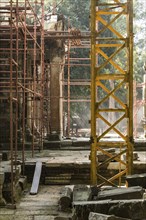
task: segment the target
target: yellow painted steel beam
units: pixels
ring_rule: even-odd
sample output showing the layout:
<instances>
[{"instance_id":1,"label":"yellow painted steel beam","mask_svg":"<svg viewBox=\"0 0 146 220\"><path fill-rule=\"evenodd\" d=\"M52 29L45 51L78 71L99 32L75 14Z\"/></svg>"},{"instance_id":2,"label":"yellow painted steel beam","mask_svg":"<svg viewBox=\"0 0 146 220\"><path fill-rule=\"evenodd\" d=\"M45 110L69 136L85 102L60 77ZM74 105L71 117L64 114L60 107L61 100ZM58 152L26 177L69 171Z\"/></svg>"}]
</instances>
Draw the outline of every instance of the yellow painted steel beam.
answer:
<instances>
[{"instance_id":1,"label":"yellow painted steel beam","mask_svg":"<svg viewBox=\"0 0 146 220\"><path fill-rule=\"evenodd\" d=\"M111 47L109 48L114 47L121 47L123 45L121 44L98 44L97 43L96 48L103 47Z\"/></svg>"},{"instance_id":2,"label":"yellow painted steel beam","mask_svg":"<svg viewBox=\"0 0 146 220\"><path fill-rule=\"evenodd\" d=\"M125 150L121 152L116 155L113 155L111 156L106 160L100 164L98 165L98 169L99 168L112 161L112 160L116 160L124 165L126 165L126 163L125 163L121 160L116 157L118 157L125 153L127 151Z\"/></svg>"},{"instance_id":3,"label":"yellow painted steel beam","mask_svg":"<svg viewBox=\"0 0 146 220\"><path fill-rule=\"evenodd\" d=\"M116 74L118 73L114 74L115 73L111 74L103 73L102 74L98 74L97 79L98 77L98 80L112 79L117 80L115 79L120 80L125 79L125 74Z\"/></svg>"},{"instance_id":4,"label":"yellow painted steel beam","mask_svg":"<svg viewBox=\"0 0 146 220\"><path fill-rule=\"evenodd\" d=\"M127 173L127 169L126 169L120 172L116 175L115 175L109 179L105 179L105 178L98 174L97 175L102 181L103 179L103 183L98 186L100 187L102 186L105 185L105 183L106 183L113 186L118 186L115 184L112 183L114 182L111 182L121 177L125 174Z\"/></svg>"},{"instance_id":5,"label":"yellow painted steel beam","mask_svg":"<svg viewBox=\"0 0 146 220\"><path fill-rule=\"evenodd\" d=\"M125 38L111 26L108 26L108 23L102 18L100 17L102 16L96 16L97 20L99 21L106 26L107 26L110 31L114 33L117 37L121 38ZM98 35L98 32L97 33Z\"/></svg>"},{"instance_id":6,"label":"yellow painted steel beam","mask_svg":"<svg viewBox=\"0 0 146 220\"><path fill-rule=\"evenodd\" d=\"M91 0L91 12L90 16L91 28L91 151L90 155L91 165L91 183L96 184L99 178L103 181L102 185L106 184L115 185L114 181L118 179L121 181L123 175L132 173L133 159L133 0L128 0L123 3L122 0L99 0L100 1ZM100 175L99 176L98 168L103 166L106 163L111 161L113 158L119 162L119 173L108 179ZM109 157L107 160L100 164L98 164L96 159L98 150ZM103 138L112 131L121 138L119 140L111 141ZM119 152L116 157L102 148L105 146L114 147L118 150L119 148ZM114 25L121 19L127 27L124 34ZM121 53L125 54L124 59L125 59L126 69L120 64L115 61L115 57L121 58ZM108 128L103 129L100 134L96 131L99 121L102 121ZM107 114L114 114L112 113L119 114L119 117L113 119L107 119ZM120 125L125 119L126 125L125 134L121 131ZM119 90L124 92L126 95L126 101L122 100L118 93ZM99 97L101 89L102 90L107 93L103 98ZM107 105L111 99L114 100L115 107ZM112 33L113 37L106 36L107 30ZM126 161L120 158L124 154L126 154ZM108 54L107 50L112 48L113 52ZM113 89L108 88L112 80ZM106 68L109 63L113 67L108 69ZM121 165L125 165L125 169L121 171ZM107 107L103 106L106 101ZM98 58L102 56L102 60Z\"/></svg>"},{"instance_id":7,"label":"yellow painted steel beam","mask_svg":"<svg viewBox=\"0 0 146 220\"><path fill-rule=\"evenodd\" d=\"M129 72L128 76L129 80L129 90L128 95L129 103L129 113L128 130L128 147L127 154L128 166L127 164L128 170L128 174L132 174L133 168L133 132L133 35L133 0L127 0L127 11L128 15L127 22L127 29L129 41L128 49L129 57Z\"/></svg>"},{"instance_id":8,"label":"yellow painted steel beam","mask_svg":"<svg viewBox=\"0 0 146 220\"><path fill-rule=\"evenodd\" d=\"M102 119L103 123L104 122L109 126L111 126L99 136L97 138L98 141L103 137L111 130L113 129L122 139L126 141L127 140L126 136L125 136L116 128L115 127L117 124L125 118L125 114L120 118L113 124L112 124L105 119L101 114L97 113L96 116L97 117L101 119Z\"/></svg>"},{"instance_id":9,"label":"yellow painted steel beam","mask_svg":"<svg viewBox=\"0 0 146 220\"><path fill-rule=\"evenodd\" d=\"M109 157L109 158L113 158L113 155L107 151L98 146L97 145L97 149L101 152ZM115 158L117 162L120 162L121 164L126 165L126 163L118 158ZM126 153L126 148L124 151L120 152L121 155L125 153ZM98 167L103 165L101 164L99 165L98 166ZM118 155L119 157L119 154ZM117 156L117 155L116 154L116 156Z\"/></svg>"},{"instance_id":10,"label":"yellow painted steel beam","mask_svg":"<svg viewBox=\"0 0 146 220\"><path fill-rule=\"evenodd\" d=\"M98 30L98 34L99 34L106 30L107 28L111 30L112 29L112 32L116 34L117 35L118 34L119 35L119 33L117 33L117 31L113 29L111 26L120 16L124 14L125 10L124 8L123 11L122 11L115 16L114 19L113 18L110 22L106 23L106 22L102 17L98 15L98 12L96 15L96 19L101 21L105 26L106 27L102 28L99 32ZM113 14L112 11L111 14Z\"/></svg>"},{"instance_id":11,"label":"yellow painted steel beam","mask_svg":"<svg viewBox=\"0 0 146 220\"><path fill-rule=\"evenodd\" d=\"M107 87L102 84L104 83L101 83L101 82L97 80L97 77L96 79L96 85L99 86L111 96L113 97L111 98L114 98L125 110L127 107L127 105L126 105L115 95L112 93L114 92L121 87L116 87L115 89L111 91L107 88L105 88ZM122 82L121 85L123 84Z\"/></svg>"},{"instance_id":12,"label":"yellow painted steel beam","mask_svg":"<svg viewBox=\"0 0 146 220\"><path fill-rule=\"evenodd\" d=\"M125 74L125 70L122 69L117 63L112 60L125 46L125 44L124 44L119 48L109 57L100 49L97 47L96 48L96 52L102 55L106 60L102 65L98 67L98 71L102 68L106 66L108 62L109 63L110 63L118 70L119 70L120 73Z\"/></svg>"}]
</instances>

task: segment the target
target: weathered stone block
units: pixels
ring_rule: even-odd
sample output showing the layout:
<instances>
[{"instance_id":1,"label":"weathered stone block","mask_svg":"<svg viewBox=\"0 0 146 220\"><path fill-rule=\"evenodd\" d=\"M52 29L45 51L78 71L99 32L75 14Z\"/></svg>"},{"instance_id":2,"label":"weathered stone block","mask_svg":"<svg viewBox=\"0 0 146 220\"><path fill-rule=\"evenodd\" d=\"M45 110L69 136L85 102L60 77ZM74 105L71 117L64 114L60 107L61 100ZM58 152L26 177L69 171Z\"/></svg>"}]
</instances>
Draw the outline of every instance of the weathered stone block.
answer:
<instances>
[{"instance_id":1,"label":"weathered stone block","mask_svg":"<svg viewBox=\"0 0 146 220\"><path fill-rule=\"evenodd\" d=\"M71 218L69 217L64 217L58 216L53 219L55 220L71 220Z\"/></svg>"},{"instance_id":2,"label":"weathered stone block","mask_svg":"<svg viewBox=\"0 0 146 220\"><path fill-rule=\"evenodd\" d=\"M146 173L141 173L143 174L138 174L130 175L126 176L126 181L128 182L128 186L140 186L144 188L146 188Z\"/></svg>"},{"instance_id":3,"label":"weathered stone block","mask_svg":"<svg viewBox=\"0 0 146 220\"><path fill-rule=\"evenodd\" d=\"M117 201L113 201L113 203L111 202L112 205L109 210L108 214L113 215L120 216L118 217L128 218L134 220L142 220L146 219L146 201L142 200L122 200L117 203Z\"/></svg>"},{"instance_id":4,"label":"weathered stone block","mask_svg":"<svg viewBox=\"0 0 146 220\"><path fill-rule=\"evenodd\" d=\"M91 212L100 213L108 215L114 215L117 217L126 218L134 220L142 220L146 219L146 201L141 199L142 200L108 200L96 201L76 202L73 203L74 211L73 220L88 220L89 213Z\"/></svg>"},{"instance_id":5,"label":"weathered stone block","mask_svg":"<svg viewBox=\"0 0 146 220\"><path fill-rule=\"evenodd\" d=\"M91 189L86 185L75 185L73 189L73 201L86 201L90 200L91 196Z\"/></svg>"},{"instance_id":6,"label":"weathered stone block","mask_svg":"<svg viewBox=\"0 0 146 220\"><path fill-rule=\"evenodd\" d=\"M3 187L4 177L4 173L2 172L0 172L0 206L5 206L6 204L6 202L4 198L3 197L3 191L2 193Z\"/></svg>"},{"instance_id":7,"label":"weathered stone block","mask_svg":"<svg viewBox=\"0 0 146 220\"><path fill-rule=\"evenodd\" d=\"M3 161L7 161L10 160L10 152L6 151L3 151L2 154L2 159Z\"/></svg>"},{"instance_id":8,"label":"weathered stone block","mask_svg":"<svg viewBox=\"0 0 146 220\"><path fill-rule=\"evenodd\" d=\"M71 208L72 202L72 192L71 188L67 187L64 187L61 191L61 195L59 199L59 206L61 211L67 211Z\"/></svg>"},{"instance_id":9,"label":"weathered stone block","mask_svg":"<svg viewBox=\"0 0 146 220\"><path fill-rule=\"evenodd\" d=\"M102 201L83 201L73 202L73 220L88 220L89 213L92 212L102 213L104 214L108 213L109 207L110 207L109 204L110 200L106 200Z\"/></svg>"},{"instance_id":10,"label":"weathered stone block","mask_svg":"<svg viewBox=\"0 0 146 220\"><path fill-rule=\"evenodd\" d=\"M27 177L25 176L21 176L19 179L19 184L22 190L24 190L26 188L27 184Z\"/></svg>"},{"instance_id":11,"label":"weathered stone block","mask_svg":"<svg viewBox=\"0 0 146 220\"><path fill-rule=\"evenodd\" d=\"M99 213L96 213L90 212L89 216L89 220L131 220L126 218L117 217L113 215L107 215Z\"/></svg>"},{"instance_id":12,"label":"weathered stone block","mask_svg":"<svg viewBox=\"0 0 146 220\"><path fill-rule=\"evenodd\" d=\"M144 189L142 187L136 186L134 187L124 188L120 187L122 188L116 188L109 190L105 190L98 193L98 197L97 198L98 200L111 199L115 200L126 199L142 199L143 197Z\"/></svg>"},{"instance_id":13,"label":"weathered stone block","mask_svg":"<svg viewBox=\"0 0 146 220\"><path fill-rule=\"evenodd\" d=\"M89 187L91 188L91 197L90 195L92 201L93 200L96 198L97 198L98 194L100 190L98 186L97 188L97 185Z\"/></svg>"}]
</instances>

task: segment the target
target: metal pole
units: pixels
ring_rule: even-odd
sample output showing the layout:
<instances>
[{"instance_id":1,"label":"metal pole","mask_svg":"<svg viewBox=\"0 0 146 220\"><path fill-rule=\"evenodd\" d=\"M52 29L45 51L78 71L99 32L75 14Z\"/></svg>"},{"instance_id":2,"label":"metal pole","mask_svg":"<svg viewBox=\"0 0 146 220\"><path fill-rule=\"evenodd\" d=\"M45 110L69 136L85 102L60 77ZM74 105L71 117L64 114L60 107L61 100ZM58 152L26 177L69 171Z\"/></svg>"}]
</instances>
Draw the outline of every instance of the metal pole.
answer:
<instances>
[{"instance_id":1,"label":"metal pole","mask_svg":"<svg viewBox=\"0 0 146 220\"><path fill-rule=\"evenodd\" d=\"M129 128L128 135L129 138L128 143L128 151L127 155L128 167L127 165L128 170L128 174L132 174L133 166L133 0L128 0L127 3L129 17L128 15L128 29L129 47L129 123L128 130Z\"/></svg>"},{"instance_id":2,"label":"metal pole","mask_svg":"<svg viewBox=\"0 0 146 220\"><path fill-rule=\"evenodd\" d=\"M41 91L42 95L41 102L41 148L43 151L43 145L44 129L44 121L45 123L44 119L45 121L44 116L44 85L45 81L44 76L45 78L44 73L44 0L41 0L42 14L41 25L42 23L41 34L41 52L40 50L41 54Z\"/></svg>"},{"instance_id":3,"label":"metal pole","mask_svg":"<svg viewBox=\"0 0 146 220\"><path fill-rule=\"evenodd\" d=\"M144 103L143 108L143 112L144 126L144 138L146 138L146 74L144 74L143 79L144 83L143 90L143 99Z\"/></svg>"},{"instance_id":4,"label":"metal pole","mask_svg":"<svg viewBox=\"0 0 146 220\"><path fill-rule=\"evenodd\" d=\"M12 77L13 71L13 49L12 51L13 47L13 27L12 23L13 11L12 13L13 4L12 0L10 2L10 144L11 160L11 201L13 206L14 202L14 182L13 167L14 163L13 165L13 81Z\"/></svg>"},{"instance_id":5,"label":"metal pole","mask_svg":"<svg viewBox=\"0 0 146 220\"><path fill-rule=\"evenodd\" d=\"M68 90L66 91L68 91L67 106L67 137L70 137L70 125L71 127L70 120L71 115L70 112L70 41L68 38L68 58L67 56L68 60L68 71L67 86ZM70 20L68 20L68 30L70 26Z\"/></svg>"},{"instance_id":6,"label":"metal pole","mask_svg":"<svg viewBox=\"0 0 146 220\"><path fill-rule=\"evenodd\" d=\"M96 123L95 112L96 94L95 74L96 58L95 46L96 38L95 40L96 24L96 2L95 0L91 0L91 10L90 14L91 18L90 22L91 28L91 150L90 154L91 166L91 184L95 185L97 182L97 171L96 152L96 147L97 143L96 130Z\"/></svg>"},{"instance_id":7,"label":"metal pole","mask_svg":"<svg viewBox=\"0 0 146 220\"><path fill-rule=\"evenodd\" d=\"M27 52L27 38L26 21L27 0L25 0L25 5L24 16L24 20L25 26L23 26L24 30L23 28L24 34L24 53L23 57L24 55L23 66L23 101L22 118L22 172L24 176L25 166L25 121L26 123L25 117L26 103L26 99L25 101L26 97L25 95L26 91L26 73L27 69L26 68Z\"/></svg>"}]
</instances>

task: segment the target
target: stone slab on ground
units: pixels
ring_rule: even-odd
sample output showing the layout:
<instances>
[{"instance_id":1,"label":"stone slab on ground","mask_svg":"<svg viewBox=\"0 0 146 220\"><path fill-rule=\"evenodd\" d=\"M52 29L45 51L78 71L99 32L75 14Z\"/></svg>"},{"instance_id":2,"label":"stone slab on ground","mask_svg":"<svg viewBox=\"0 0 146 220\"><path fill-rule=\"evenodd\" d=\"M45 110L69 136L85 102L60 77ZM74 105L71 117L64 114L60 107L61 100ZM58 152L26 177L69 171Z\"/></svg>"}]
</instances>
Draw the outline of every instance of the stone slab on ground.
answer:
<instances>
[{"instance_id":1,"label":"stone slab on ground","mask_svg":"<svg viewBox=\"0 0 146 220\"><path fill-rule=\"evenodd\" d=\"M128 218L134 220L139 220L146 219L146 201L141 199L142 200L138 200L134 199L136 200L107 200L95 201L75 202L73 203L74 211L73 220L88 220L89 213L92 212L100 213L109 215L113 215L124 218Z\"/></svg>"},{"instance_id":2,"label":"stone slab on ground","mask_svg":"<svg viewBox=\"0 0 146 220\"><path fill-rule=\"evenodd\" d=\"M59 216L45 215L37 215L39 216L34 216L34 219L32 220L71 220L71 218L69 217L63 216Z\"/></svg>"},{"instance_id":3,"label":"stone slab on ground","mask_svg":"<svg viewBox=\"0 0 146 220\"><path fill-rule=\"evenodd\" d=\"M90 212L89 216L89 220L131 220L126 218L117 217L113 215L107 215L99 213Z\"/></svg>"},{"instance_id":4,"label":"stone slab on ground","mask_svg":"<svg viewBox=\"0 0 146 220\"><path fill-rule=\"evenodd\" d=\"M98 197L97 198L98 200L111 199L115 200L116 198L116 200L125 199L142 199L143 197L144 189L142 187L138 186L134 186L134 187L123 188L123 187L111 189L112 190L105 190L98 193Z\"/></svg>"},{"instance_id":5,"label":"stone slab on ground","mask_svg":"<svg viewBox=\"0 0 146 220\"><path fill-rule=\"evenodd\" d=\"M90 200L91 196L91 188L89 186L85 185L75 185L73 189L73 201L86 201Z\"/></svg>"},{"instance_id":6,"label":"stone slab on ground","mask_svg":"<svg viewBox=\"0 0 146 220\"><path fill-rule=\"evenodd\" d=\"M72 218L68 217L66 217L58 216L53 219L55 220L72 220Z\"/></svg>"},{"instance_id":7,"label":"stone slab on ground","mask_svg":"<svg viewBox=\"0 0 146 220\"><path fill-rule=\"evenodd\" d=\"M34 220L54 220L54 216L46 215L37 215L39 216L34 216Z\"/></svg>"},{"instance_id":8,"label":"stone slab on ground","mask_svg":"<svg viewBox=\"0 0 146 220\"><path fill-rule=\"evenodd\" d=\"M104 213L104 214L108 213L109 207L109 202L112 200L106 200L102 201L81 201L83 202L79 201L73 202L73 220L88 220L88 217L90 212L95 212Z\"/></svg>"},{"instance_id":9,"label":"stone slab on ground","mask_svg":"<svg viewBox=\"0 0 146 220\"><path fill-rule=\"evenodd\" d=\"M132 186L140 186L144 188L146 188L146 173L140 173L142 174L127 175L126 178L127 183L128 181L128 185L129 187Z\"/></svg>"},{"instance_id":10,"label":"stone slab on ground","mask_svg":"<svg viewBox=\"0 0 146 220\"><path fill-rule=\"evenodd\" d=\"M21 216L23 215L18 216L4 215L5 216L0 216L0 220L34 220L33 216Z\"/></svg>"}]
</instances>

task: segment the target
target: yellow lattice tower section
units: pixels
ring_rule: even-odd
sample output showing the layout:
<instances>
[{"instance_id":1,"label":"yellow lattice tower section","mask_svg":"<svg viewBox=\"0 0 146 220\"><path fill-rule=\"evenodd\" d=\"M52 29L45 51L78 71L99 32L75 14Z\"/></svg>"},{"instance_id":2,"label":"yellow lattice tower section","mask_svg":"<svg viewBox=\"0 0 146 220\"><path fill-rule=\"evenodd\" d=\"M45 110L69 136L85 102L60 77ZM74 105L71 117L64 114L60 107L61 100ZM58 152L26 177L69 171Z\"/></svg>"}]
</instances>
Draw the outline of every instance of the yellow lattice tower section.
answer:
<instances>
[{"instance_id":1,"label":"yellow lattice tower section","mask_svg":"<svg viewBox=\"0 0 146 220\"><path fill-rule=\"evenodd\" d=\"M95 184L99 183L102 185L106 184L111 185L119 185L124 175L132 173L133 155L133 0L91 0L91 14L90 18L91 28L91 151L90 155L91 165L91 184ZM107 178L102 172L102 168L114 160L118 168ZM100 163L97 160L97 154L100 152L107 156L104 162ZM116 149L114 154L110 152L111 147Z\"/></svg>"}]
</instances>

